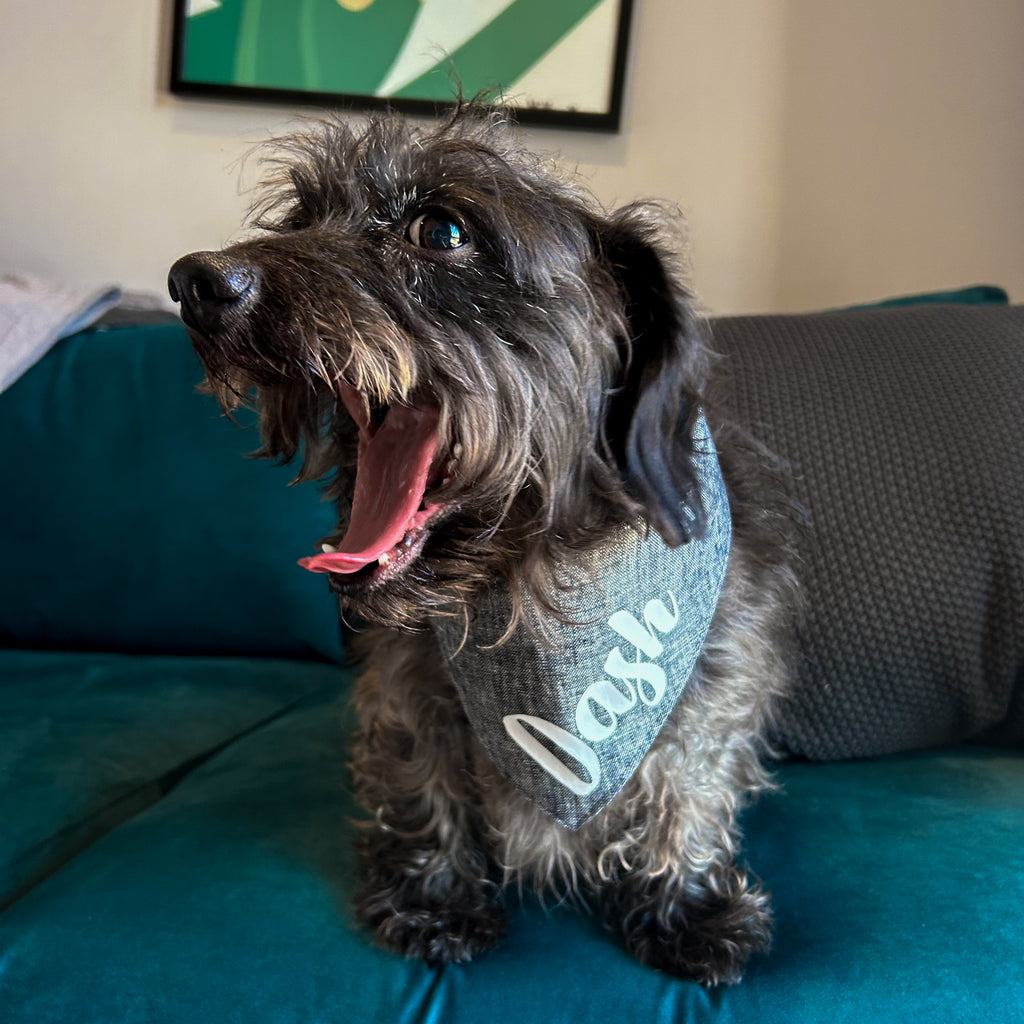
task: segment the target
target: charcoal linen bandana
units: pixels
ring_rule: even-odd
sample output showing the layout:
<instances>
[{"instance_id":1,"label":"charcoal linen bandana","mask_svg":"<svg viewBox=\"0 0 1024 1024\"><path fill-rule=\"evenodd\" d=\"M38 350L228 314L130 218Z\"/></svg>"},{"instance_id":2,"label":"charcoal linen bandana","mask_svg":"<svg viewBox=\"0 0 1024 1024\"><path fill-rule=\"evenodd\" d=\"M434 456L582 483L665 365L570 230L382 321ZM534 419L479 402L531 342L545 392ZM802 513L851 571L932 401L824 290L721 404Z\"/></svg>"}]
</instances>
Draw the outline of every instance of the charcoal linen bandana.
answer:
<instances>
[{"instance_id":1,"label":"charcoal linen bandana","mask_svg":"<svg viewBox=\"0 0 1024 1024\"><path fill-rule=\"evenodd\" d=\"M471 725L495 765L508 780L564 826L576 829L601 810L633 775L683 691L703 646L724 580L731 542L729 506L712 439L702 415L694 429L697 469L706 515L705 533L671 550L653 530L642 532L624 525L614 539L559 575L574 586L557 600L573 624L563 625L528 600L524 611L534 628L521 624L505 643L495 647L510 621L512 603L506 587L493 586L481 599L468 625L464 618L435 616L431 623Z\"/></svg>"}]
</instances>

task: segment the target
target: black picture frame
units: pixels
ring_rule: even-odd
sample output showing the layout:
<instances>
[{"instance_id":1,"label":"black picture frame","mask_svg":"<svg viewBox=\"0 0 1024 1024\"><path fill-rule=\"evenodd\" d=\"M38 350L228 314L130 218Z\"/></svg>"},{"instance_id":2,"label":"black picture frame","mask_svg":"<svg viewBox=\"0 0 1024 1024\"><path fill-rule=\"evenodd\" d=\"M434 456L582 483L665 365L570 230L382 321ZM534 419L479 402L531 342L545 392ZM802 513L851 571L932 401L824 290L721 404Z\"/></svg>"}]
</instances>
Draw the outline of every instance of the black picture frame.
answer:
<instances>
[{"instance_id":1,"label":"black picture frame","mask_svg":"<svg viewBox=\"0 0 1024 1024\"><path fill-rule=\"evenodd\" d=\"M433 116L454 100L459 89L468 97L484 89L504 106L511 107L519 123L616 132L620 126L634 0L476 0L504 10L473 37L446 55L438 45L436 62L417 79L391 92L316 87L322 78L342 80L359 61L322 59L339 40L351 50L359 44L355 25L375 44L374 25L380 29L381 45L366 45L356 52L392 60L391 70L411 50L412 22L385 20L379 15L399 9L422 20L427 0L174 0L170 92L183 96L360 110L389 109ZM579 89L586 102L575 104L540 94L500 92L510 83L486 80L491 54L497 72L546 44L540 29L550 32L552 44L530 68L535 80L556 83L555 92ZM387 48L393 38L402 38L404 49L393 54ZM436 95L415 95L416 88L428 88ZM530 37L531 26L540 26L536 40ZM303 62L317 66L318 74L311 74ZM554 34L571 21L570 29L558 37ZM361 20L354 15L374 13L376 17ZM380 83L385 86L395 76L391 72ZM558 63L565 54L564 76ZM542 67L545 74L537 79L536 69ZM376 71L371 65L362 80ZM301 85L289 79L302 76Z\"/></svg>"}]
</instances>

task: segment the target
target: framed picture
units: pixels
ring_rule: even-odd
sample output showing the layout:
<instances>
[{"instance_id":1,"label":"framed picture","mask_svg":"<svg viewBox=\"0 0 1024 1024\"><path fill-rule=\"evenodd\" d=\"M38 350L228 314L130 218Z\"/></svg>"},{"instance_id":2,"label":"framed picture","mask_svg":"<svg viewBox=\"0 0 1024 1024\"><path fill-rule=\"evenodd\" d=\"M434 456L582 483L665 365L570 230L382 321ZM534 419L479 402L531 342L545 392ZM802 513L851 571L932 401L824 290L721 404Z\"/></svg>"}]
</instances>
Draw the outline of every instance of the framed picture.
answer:
<instances>
[{"instance_id":1,"label":"framed picture","mask_svg":"<svg viewBox=\"0 0 1024 1024\"><path fill-rule=\"evenodd\" d=\"M520 122L614 130L619 127L632 0L176 0L170 89L177 94L357 108L390 107L415 113L433 113L460 93L469 98L487 90L496 100L515 109Z\"/></svg>"}]
</instances>

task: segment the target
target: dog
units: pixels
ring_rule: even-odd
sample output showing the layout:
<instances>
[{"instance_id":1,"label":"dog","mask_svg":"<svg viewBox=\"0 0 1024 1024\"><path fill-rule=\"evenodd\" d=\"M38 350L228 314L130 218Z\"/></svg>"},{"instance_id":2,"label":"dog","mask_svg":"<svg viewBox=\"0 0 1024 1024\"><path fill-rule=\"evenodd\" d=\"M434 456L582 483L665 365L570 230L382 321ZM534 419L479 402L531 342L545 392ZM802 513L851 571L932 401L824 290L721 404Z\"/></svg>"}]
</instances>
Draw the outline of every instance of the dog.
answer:
<instances>
[{"instance_id":1,"label":"dog","mask_svg":"<svg viewBox=\"0 0 1024 1024\"><path fill-rule=\"evenodd\" d=\"M223 250L183 256L170 271L169 287L207 372L207 384L226 411L253 400L259 409L263 456L299 462L298 479L321 481L339 509L338 527L305 566L325 573L345 618L359 624L360 673L353 696L359 724L350 756L353 787L367 815L358 838L361 873L356 915L383 946L434 965L468 961L498 944L505 930L504 890L517 883L596 907L633 955L656 969L709 986L739 981L749 957L771 945L771 900L743 863L737 815L752 797L772 784L765 766L767 725L787 679L786 632L796 597L785 505L776 474L742 429L718 419L708 395L716 360L679 262L676 218L658 203L635 203L609 213L549 160L525 152L504 112L461 102L441 124L423 129L394 114L375 116L358 132L339 119L320 121L272 145L268 175L252 214L252 236ZM685 552L708 528L707 494L696 466L706 414L728 500L729 554L698 657L637 768L605 805L571 828L509 782L470 723L468 696L486 686L487 666L457 689L451 670L462 650L499 665L512 636L525 635L541 651L560 646L548 627L574 629L565 568L585 564L624 531L667 552ZM591 738L605 735L642 698L643 664L656 682L665 671L639 657L636 678L591 693ZM551 772L574 773L551 763L567 730L515 715L501 719ZM654 650L686 609L675 597L622 613ZM498 591L499 620L485 645L473 639L481 611Z\"/></svg>"}]
</instances>

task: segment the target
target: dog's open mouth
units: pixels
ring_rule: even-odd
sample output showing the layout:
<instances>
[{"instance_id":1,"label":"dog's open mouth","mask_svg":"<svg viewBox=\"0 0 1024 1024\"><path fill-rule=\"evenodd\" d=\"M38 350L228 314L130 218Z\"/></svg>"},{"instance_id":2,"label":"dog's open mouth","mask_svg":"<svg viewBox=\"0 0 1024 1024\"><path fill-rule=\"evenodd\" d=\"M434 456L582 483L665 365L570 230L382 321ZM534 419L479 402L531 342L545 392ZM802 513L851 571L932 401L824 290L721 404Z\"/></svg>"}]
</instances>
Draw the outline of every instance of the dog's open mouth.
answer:
<instances>
[{"instance_id":1,"label":"dog's open mouth","mask_svg":"<svg viewBox=\"0 0 1024 1024\"><path fill-rule=\"evenodd\" d=\"M358 463L348 530L336 545L323 544L323 553L302 559L299 564L311 571L343 575L350 584L383 579L403 570L422 550L429 525L447 506L429 501L427 492L443 479L444 463L439 457L439 407L429 401L374 410L358 391L344 383L338 385L339 396L359 429Z\"/></svg>"}]
</instances>

